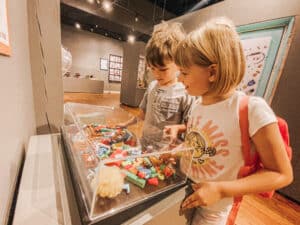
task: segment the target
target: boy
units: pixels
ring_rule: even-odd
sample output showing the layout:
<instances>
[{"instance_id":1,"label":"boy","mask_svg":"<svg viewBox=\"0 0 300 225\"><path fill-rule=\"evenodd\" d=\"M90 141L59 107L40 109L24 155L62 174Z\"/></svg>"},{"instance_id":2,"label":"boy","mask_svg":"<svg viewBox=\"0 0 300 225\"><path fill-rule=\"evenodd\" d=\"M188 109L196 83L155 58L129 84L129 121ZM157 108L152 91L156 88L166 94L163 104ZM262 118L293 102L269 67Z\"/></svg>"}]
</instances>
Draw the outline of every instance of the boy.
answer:
<instances>
[{"instance_id":1,"label":"boy","mask_svg":"<svg viewBox=\"0 0 300 225\"><path fill-rule=\"evenodd\" d=\"M159 150L170 143L163 143L163 130L165 126L183 123L187 121L187 116L191 105L195 98L190 96L186 92L183 84L177 81L178 69L174 62L174 53L179 42L185 38L185 34L180 23L173 23L171 24L163 23L155 27L151 38L146 45L146 61L153 75L155 80L150 83L146 92L140 104L141 112L139 117L144 120L143 134L141 140L144 151ZM137 121L135 120L131 120L124 125L128 125Z\"/></svg>"}]
</instances>

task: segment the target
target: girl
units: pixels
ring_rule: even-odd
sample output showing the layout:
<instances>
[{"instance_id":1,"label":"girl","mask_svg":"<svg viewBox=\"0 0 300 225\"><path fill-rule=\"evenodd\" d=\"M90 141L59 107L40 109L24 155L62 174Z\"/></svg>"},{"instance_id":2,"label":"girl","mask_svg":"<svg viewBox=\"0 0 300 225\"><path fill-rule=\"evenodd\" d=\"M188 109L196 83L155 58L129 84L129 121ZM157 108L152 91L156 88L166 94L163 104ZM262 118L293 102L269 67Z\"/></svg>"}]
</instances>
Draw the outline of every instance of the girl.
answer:
<instances>
[{"instance_id":1,"label":"girl","mask_svg":"<svg viewBox=\"0 0 300 225\"><path fill-rule=\"evenodd\" d=\"M225 18L219 18L210 21L191 33L180 43L175 55L175 61L181 72L179 79L184 85L189 94L195 96L201 96L193 107L187 126L181 125L165 128L168 133L175 137L178 132L186 131L186 143L193 147L195 151L190 172L188 176L195 183L193 187L194 193L188 196L182 204L182 210L196 208L193 215L192 224L204 224L225 225L233 204L233 198L247 194L261 192L281 188L291 183L293 179L292 170L277 124L276 116L266 102L261 97L250 97L248 106L249 132L251 139L257 150L264 168L253 174L237 180L239 169L244 165L242 152L241 134L239 124L239 101L244 94L236 90L237 86L241 81L245 72L245 59L239 37L232 22ZM188 160L182 160L181 167L183 171L188 171Z\"/></svg>"}]
</instances>

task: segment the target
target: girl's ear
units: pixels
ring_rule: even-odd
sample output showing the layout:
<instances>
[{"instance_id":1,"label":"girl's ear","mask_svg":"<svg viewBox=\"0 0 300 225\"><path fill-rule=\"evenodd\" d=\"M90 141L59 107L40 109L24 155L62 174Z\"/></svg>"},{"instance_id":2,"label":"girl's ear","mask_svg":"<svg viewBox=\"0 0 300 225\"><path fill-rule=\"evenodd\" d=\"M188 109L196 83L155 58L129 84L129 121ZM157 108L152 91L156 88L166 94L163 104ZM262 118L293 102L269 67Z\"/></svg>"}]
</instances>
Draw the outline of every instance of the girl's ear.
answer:
<instances>
[{"instance_id":1,"label":"girl's ear","mask_svg":"<svg viewBox=\"0 0 300 225\"><path fill-rule=\"evenodd\" d=\"M217 65L215 64L211 64L209 67L210 76L209 77L209 81L211 82L215 82L217 73Z\"/></svg>"}]
</instances>

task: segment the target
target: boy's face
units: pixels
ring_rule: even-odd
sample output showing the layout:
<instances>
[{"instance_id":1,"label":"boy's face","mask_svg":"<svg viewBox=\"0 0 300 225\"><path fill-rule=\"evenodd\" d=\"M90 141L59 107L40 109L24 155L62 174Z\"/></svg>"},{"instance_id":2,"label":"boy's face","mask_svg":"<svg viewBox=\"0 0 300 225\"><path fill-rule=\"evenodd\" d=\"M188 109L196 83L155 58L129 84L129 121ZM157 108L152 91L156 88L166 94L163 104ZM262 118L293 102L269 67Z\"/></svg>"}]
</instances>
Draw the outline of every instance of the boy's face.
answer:
<instances>
[{"instance_id":1,"label":"boy's face","mask_svg":"<svg viewBox=\"0 0 300 225\"><path fill-rule=\"evenodd\" d=\"M176 76L178 72L178 68L175 63L171 61L168 61L164 63L164 66L157 66L149 65L149 67L155 79L156 80L157 80L159 85L162 86L167 86L176 82Z\"/></svg>"},{"instance_id":2,"label":"boy's face","mask_svg":"<svg viewBox=\"0 0 300 225\"><path fill-rule=\"evenodd\" d=\"M189 95L196 96L203 96L208 93L211 83L210 76L211 78L211 71L210 67L201 66L193 64L193 65L187 68L179 67L180 73L178 80L184 84Z\"/></svg>"}]
</instances>

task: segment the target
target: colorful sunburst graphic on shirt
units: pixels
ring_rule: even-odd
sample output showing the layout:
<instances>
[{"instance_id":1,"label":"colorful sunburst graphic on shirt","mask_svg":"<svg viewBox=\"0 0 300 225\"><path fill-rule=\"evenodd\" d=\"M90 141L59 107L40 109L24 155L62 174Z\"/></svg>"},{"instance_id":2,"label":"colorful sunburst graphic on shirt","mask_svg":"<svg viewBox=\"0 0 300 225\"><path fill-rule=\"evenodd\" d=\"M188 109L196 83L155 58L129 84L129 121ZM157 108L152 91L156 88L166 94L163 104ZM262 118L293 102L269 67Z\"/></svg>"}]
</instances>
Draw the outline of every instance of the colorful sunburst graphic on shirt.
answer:
<instances>
[{"instance_id":1,"label":"colorful sunburst graphic on shirt","mask_svg":"<svg viewBox=\"0 0 300 225\"><path fill-rule=\"evenodd\" d=\"M188 131L185 140L186 145L194 149L193 157L192 160L191 169L189 170L188 162L191 162L191 158L182 160L181 167L185 172L189 171L188 173L190 178L196 178L193 180L209 179L215 176L219 173L224 169L224 158L227 158L230 153L228 146L229 143L227 138L225 138L224 134L219 127L213 120L203 121L201 116L197 116L192 118L191 118L188 124Z\"/></svg>"},{"instance_id":2,"label":"colorful sunburst graphic on shirt","mask_svg":"<svg viewBox=\"0 0 300 225\"><path fill-rule=\"evenodd\" d=\"M211 143L209 143L205 140L209 140L205 134L202 134L197 131L193 130L186 135L186 136L185 140L188 147L192 147L194 150L193 159L193 163L198 164L203 164L205 163L207 158L210 157L214 156L216 153L216 148L214 147L212 147Z\"/></svg>"}]
</instances>

